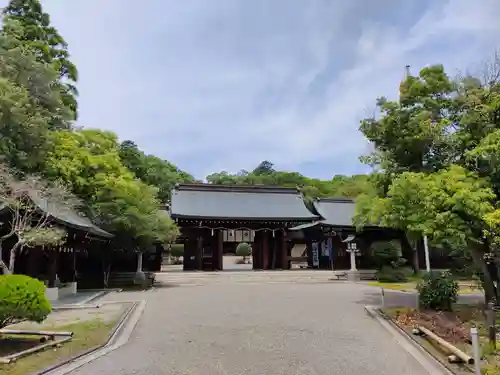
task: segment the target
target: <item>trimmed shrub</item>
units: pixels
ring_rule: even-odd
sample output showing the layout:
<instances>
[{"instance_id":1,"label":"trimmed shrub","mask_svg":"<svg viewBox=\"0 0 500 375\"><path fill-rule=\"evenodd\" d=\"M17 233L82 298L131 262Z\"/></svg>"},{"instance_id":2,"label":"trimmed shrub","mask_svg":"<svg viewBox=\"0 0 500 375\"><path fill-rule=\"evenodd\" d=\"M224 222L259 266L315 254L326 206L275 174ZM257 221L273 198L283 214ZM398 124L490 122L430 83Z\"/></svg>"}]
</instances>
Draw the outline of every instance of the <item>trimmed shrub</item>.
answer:
<instances>
[{"instance_id":1,"label":"trimmed shrub","mask_svg":"<svg viewBox=\"0 0 500 375\"><path fill-rule=\"evenodd\" d=\"M458 295L459 285L450 272L432 272L423 274L423 279L418 283L417 288L419 294L420 304L422 307L434 310L451 311L453 303L456 302Z\"/></svg>"},{"instance_id":2,"label":"trimmed shrub","mask_svg":"<svg viewBox=\"0 0 500 375\"><path fill-rule=\"evenodd\" d=\"M395 268L389 265L388 266L384 266L376 272L375 277L378 281L383 282L403 282L407 281L407 276L404 268Z\"/></svg>"},{"instance_id":3,"label":"trimmed shrub","mask_svg":"<svg viewBox=\"0 0 500 375\"><path fill-rule=\"evenodd\" d=\"M375 277L379 282L403 282L407 280L408 274L407 269L401 267L407 262L400 254L401 252L399 247L392 242L377 242L372 245L373 251L373 257L377 270Z\"/></svg>"},{"instance_id":4,"label":"trimmed shrub","mask_svg":"<svg viewBox=\"0 0 500 375\"><path fill-rule=\"evenodd\" d=\"M395 268L399 267L406 263L406 260L402 258L400 254L401 252L399 247L395 243L391 242L377 242L372 244L373 252L373 256L377 269L381 269L385 266L391 266Z\"/></svg>"},{"instance_id":5,"label":"trimmed shrub","mask_svg":"<svg viewBox=\"0 0 500 375\"><path fill-rule=\"evenodd\" d=\"M36 279L23 275L0 275L0 329L6 326L17 322L26 320L40 323L45 319L51 311L51 306L45 295L45 287L43 283Z\"/></svg>"},{"instance_id":6,"label":"trimmed shrub","mask_svg":"<svg viewBox=\"0 0 500 375\"><path fill-rule=\"evenodd\" d=\"M244 258L251 255L252 251L252 250L251 246L247 243L245 242L243 242L238 244L236 250L236 254L237 256L241 256Z\"/></svg>"},{"instance_id":7,"label":"trimmed shrub","mask_svg":"<svg viewBox=\"0 0 500 375\"><path fill-rule=\"evenodd\" d=\"M173 257L178 258L184 255L184 245L182 244L172 244L170 250L170 255Z\"/></svg>"}]
</instances>

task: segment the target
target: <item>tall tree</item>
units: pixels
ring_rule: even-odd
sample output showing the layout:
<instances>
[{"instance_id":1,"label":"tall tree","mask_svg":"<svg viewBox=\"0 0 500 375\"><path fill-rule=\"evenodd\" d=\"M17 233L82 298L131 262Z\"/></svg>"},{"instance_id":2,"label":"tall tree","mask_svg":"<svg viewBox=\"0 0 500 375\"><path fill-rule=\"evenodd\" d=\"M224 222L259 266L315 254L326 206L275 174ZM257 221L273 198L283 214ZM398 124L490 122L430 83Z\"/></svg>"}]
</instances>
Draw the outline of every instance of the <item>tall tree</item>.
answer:
<instances>
[{"instance_id":1,"label":"tall tree","mask_svg":"<svg viewBox=\"0 0 500 375\"><path fill-rule=\"evenodd\" d=\"M69 113L65 111L61 99L61 92L52 84L57 78L57 74L52 67L44 63L37 61L33 51L24 45L21 40L24 30L17 21L6 20L4 26L10 29L10 33L0 31L0 106L1 110L0 123L0 161L6 163L10 166L22 171L38 171L47 151L49 130L53 129L52 124L67 124Z\"/></svg>"},{"instance_id":2,"label":"tall tree","mask_svg":"<svg viewBox=\"0 0 500 375\"><path fill-rule=\"evenodd\" d=\"M153 155L147 155L139 149L135 143L131 141L125 141L120 144L119 153L121 159L124 165L146 184L154 186L158 188L158 198L163 204L167 203L170 199L171 192L176 183L185 183L194 181L193 176L181 170L173 164L165 160L159 158Z\"/></svg>"},{"instance_id":3,"label":"tall tree","mask_svg":"<svg viewBox=\"0 0 500 375\"><path fill-rule=\"evenodd\" d=\"M253 174L258 175L267 175L271 174L275 172L274 165L272 162L266 160L259 163L259 164L252 172Z\"/></svg>"},{"instance_id":4,"label":"tall tree","mask_svg":"<svg viewBox=\"0 0 500 375\"><path fill-rule=\"evenodd\" d=\"M96 130L82 130L80 131L60 131L52 133L52 140L53 148L47 157L45 170L46 176L52 179L59 179L67 184L73 193L86 202L92 210L91 216L97 218L100 225L116 234L117 245L130 249L147 247L156 242L169 242L177 236L177 228L169 217L159 213L160 203L156 197L158 189L145 183L139 179L122 164L119 153L119 144L115 133Z\"/></svg>"},{"instance_id":5,"label":"tall tree","mask_svg":"<svg viewBox=\"0 0 500 375\"><path fill-rule=\"evenodd\" d=\"M69 59L69 55L67 43L55 27L51 25L49 14L45 13L39 0L10 0L7 6L3 9L4 21L14 20L20 23L23 29L21 36L21 41L33 51L38 61L44 63L51 65L58 73L58 78L57 83L62 93L62 100L64 105L71 111L73 120L77 118L77 102L76 97L78 93L75 85L78 79L78 72L76 67ZM17 30L12 29L9 22L5 22L2 30L8 33L17 33Z\"/></svg>"},{"instance_id":6,"label":"tall tree","mask_svg":"<svg viewBox=\"0 0 500 375\"><path fill-rule=\"evenodd\" d=\"M484 258L491 251L484 237L485 231L500 227L499 214L494 205L496 197L486 179L482 179L460 166L455 165L437 172L428 174L409 172L405 172L394 179L389 189L388 196L369 199L362 198L358 203L355 221L359 227L373 224L405 230L411 236L427 235L434 245L461 251L463 257L470 256L482 276L483 286L488 300L500 297Z\"/></svg>"},{"instance_id":7,"label":"tall tree","mask_svg":"<svg viewBox=\"0 0 500 375\"><path fill-rule=\"evenodd\" d=\"M442 65L437 65L422 69L417 77L409 76L402 83L400 87L400 96L398 101L391 101L383 97L376 100L380 116L366 119L361 122L360 130L375 147L374 154L366 161L378 165L387 172L397 174L405 171L418 172L433 172L449 164L449 144L447 136L447 131L450 124L448 114L453 102L451 94L456 90L454 84L447 76Z\"/></svg>"},{"instance_id":8,"label":"tall tree","mask_svg":"<svg viewBox=\"0 0 500 375\"><path fill-rule=\"evenodd\" d=\"M453 106L453 94L456 90L454 82L447 76L442 65L436 65L422 69L417 76L408 75L405 80L401 83L399 100L390 101L383 97L377 100L377 104L380 114L378 118L374 117L361 121L360 130L374 146L374 152L361 160L379 168L380 172L375 181L381 184L376 191L383 196L387 193L392 180L404 172L429 173L441 170L449 165L453 157L449 132L451 122L450 113ZM412 259L412 264L415 271L419 271L417 248L423 245L422 239L417 235L411 236L414 251Z\"/></svg>"}]
</instances>

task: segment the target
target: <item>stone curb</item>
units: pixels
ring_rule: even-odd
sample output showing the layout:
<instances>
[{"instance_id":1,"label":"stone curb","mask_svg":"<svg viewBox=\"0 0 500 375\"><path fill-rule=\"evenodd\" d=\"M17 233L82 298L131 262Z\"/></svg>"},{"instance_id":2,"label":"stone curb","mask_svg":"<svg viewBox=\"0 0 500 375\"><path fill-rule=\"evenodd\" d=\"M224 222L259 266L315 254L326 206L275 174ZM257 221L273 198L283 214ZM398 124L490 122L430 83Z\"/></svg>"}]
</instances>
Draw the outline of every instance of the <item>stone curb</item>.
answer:
<instances>
[{"instance_id":1,"label":"stone curb","mask_svg":"<svg viewBox=\"0 0 500 375\"><path fill-rule=\"evenodd\" d=\"M32 375L65 375L83 366L88 363L109 353L119 348L127 343L133 331L144 311L146 306L146 300L134 301L134 305L121 315L118 323L110 334L106 343L90 349L44 370Z\"/></svg>"},{"instance_id":2,"label":"stone curb","mask_svg":"<svg viewBox=\"0 0 500 375\"><path fill-rule=\"evenodd\" d=\"M407 334L391 324L378 310L377 306L365 306L365 311L373 318L387 331L396 339L403 349L407 351L426 371L430 375L455 375L443 365L410 337Z\"/></svg>"}]
</instances>

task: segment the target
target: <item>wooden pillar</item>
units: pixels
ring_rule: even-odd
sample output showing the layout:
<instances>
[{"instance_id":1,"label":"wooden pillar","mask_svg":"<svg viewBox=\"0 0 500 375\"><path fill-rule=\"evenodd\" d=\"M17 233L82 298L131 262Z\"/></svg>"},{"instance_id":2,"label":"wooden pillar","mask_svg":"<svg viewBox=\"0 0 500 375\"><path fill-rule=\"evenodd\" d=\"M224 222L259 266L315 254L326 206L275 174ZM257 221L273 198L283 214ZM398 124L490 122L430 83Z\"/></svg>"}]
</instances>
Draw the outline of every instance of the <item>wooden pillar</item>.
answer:
<instances>
[{"instance_id":1,"label":"wooden pillar","mask_svg":"<svg viewBox=\"0 0 500 375\"><path fill-rule=\"evenodd\" d=\"M195 269L198 270L203 270L203 237L200 232L197 233L196 242L195 264Z\"/></svg>"},{"instance_id":2,"label":"wooden pillar","mask_svg":"<svg viewBox=\"0 0 500 375\"><path fill-rule=\"evenodd\" d=\"M252 255L253 259L252 264L252 268L255 270L262 269L262 236L263 232L261 231L256 231L255 234L254 241L252 247Z\"/></svg>"},{"instance_id":3,"label":"wooden pillar","mask_svg":"<svg viewBox=\"0 0 500 375\"><path fill-rule=\"evenodd\" d=\"M72 277L71 281L73 282L77 282L77 269L76 265L77 257L76 248L73 247L71 250L71 255L70 253L71 259L71 277Z\"/></svg>"},{"instance_id":4,"label":"wooden pillar","mask_svg":"<svg viewBox=\"0 0 500 375\"><path fill-rule=\"evenodd\" d=\"M287 233L283 231L281 231L280 241L279 245L281 257L281 268L285 270L291 269L290 268L290 262L288 256L288 250Z\"/></svg>"},{"instance_id":5,"label":"wooden pillar","mask_svg":"<svg viewBox=\"0 0 500 375\"><path fill-rule=\"evenodd\" d=\"M195 254L195 245L196 247L195 239L190 232L184 242L183 264L183 269L186 271L194 270L195 266L194 262L192 258Z\"/></svg>"},{"instance_id":6,"label":"wooden pillar","mask_svg":"<svg viewBox=\"0 0 500 375\"><path fill-rule=\"evenodd\" d=\"M48 273L48 287L51 288L55 287L55 283L57 275L57 265L58 251L60 251L56 248L57 249L50 249L49 252L48 262L49 260L48 268L49 272Z\"/></svg>"},{"instance_id":7,"label":"wooden pillar","mask_svg":"<svg viewBox=\"0 0 500 375\"><path fill-rule=\"evenodd\" d=\"M219 270L223 270L223 232L222 230L218 230L216 235L217 237L216 249L217 259L217 269Z\"/></svg>"},{"instance_id":8,"label":"wooden pillar","mask_svg":"<svg viewBox=\"0 0 500 375\"><path fill-rule=\"evenodd\" d=\"M265 270L269 269L269 241L270 239L269 232L265 231L263 232L262 241L262 268Z\"/></svg>"}]
</instances>

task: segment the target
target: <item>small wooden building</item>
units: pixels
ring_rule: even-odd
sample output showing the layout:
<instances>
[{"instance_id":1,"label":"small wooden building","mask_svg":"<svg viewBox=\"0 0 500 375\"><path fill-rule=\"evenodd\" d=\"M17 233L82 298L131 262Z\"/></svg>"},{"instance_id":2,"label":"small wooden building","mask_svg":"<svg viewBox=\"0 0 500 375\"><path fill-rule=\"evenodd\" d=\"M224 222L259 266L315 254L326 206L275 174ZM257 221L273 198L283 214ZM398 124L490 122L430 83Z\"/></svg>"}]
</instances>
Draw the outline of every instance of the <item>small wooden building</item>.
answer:
<instances>
[{"instance_id":1,"label":"small wooden building","mask_svg":"<svg viewBox=\"0 0 500 375\"><path fill-rule=\"evenodd\" d=\"M385 242L392 241L399 242L401 250L401 256L407 260L410 266L413 255L413 251L403 231L388 228L376 227L365 227L361 230L357 230L352 223L355 212L355 203L352 199L342 198L320 198L313 201L310 207L313 213L321 217L321 220L295 227L290 229L291 232L299 232L294 237L301 239L307 245L308 265L311 268L342 270L365 270L374 269L373 254L373 244L377 242ZM453 261L448 251L431 247L430 252L431 263L434 268L447 268L451 266ZM418 261L420 269L425 268L425 257L423 249L418 250Z\"/></svg>"},{"instance_id":2,"label":"small wooden building","mask_svg":"<svg viewBox=\"0 0 500 375\"><path fill-rule=\"evenodd\" d=\"M320 198L313 201L310 206L311 210L322 219L311 223L301 225L290 229L291 232L299 232L295 237L299 243L301 238L307 247L308 265L311 268L340 270L373 269L371 246L374 242L395 240L404 242L404 233L393 229L374 227L366 227L361 231L357 231L353 224L353 219L355 212L355 203L352 199L342 198Z\"/></svg>"},{"instance_id":3,"label":"small wooden building","mask_svg":"<svg viewBox=\"0 0 500 375\"><path fill-rule=\"evenodd\" d=\"M14 273L25 274L39 279L46 282L48 287L49 299L54 300L66 294L75 294L77 289L77 282L87 277L94 278L95 274L85 267L85 260L89 258L89 253L97 253L100 258L113 235L101 229L95 225L86 217L62 205L55 204L35 193L27 192L29 197L39 212L39 216L31 218L36 221L40 217L46 218L48 225L63 228L67 233L66 242L58 246L43 246L30 247L17 251ZM6 205L0 211L3 224L0 228L0 234L7 234L10 230L12 212ZM12 235L3 243L1 256L5 263L9 263L11 247L17 242L16 236ZM102 279L102 274L98 277Z\"/></svg>"},{"instance_id":4,"label":"small wooden building","mask_svg":"<svg viewBox=\"0 0 500 375\"><path fill-rule=\"evenodd\" d=\"M179 184L173 189L170 208L172 217L181 229L181 240L184 244L184 270L223 270L223 261L224 244L232 242L248 242L252 245L253 269L290 269L287 233L289 228L319 220L319 216L311 212L306 206L299 189L267 186L223 185L201 184Z\"/></svg>"}]
</instances>

